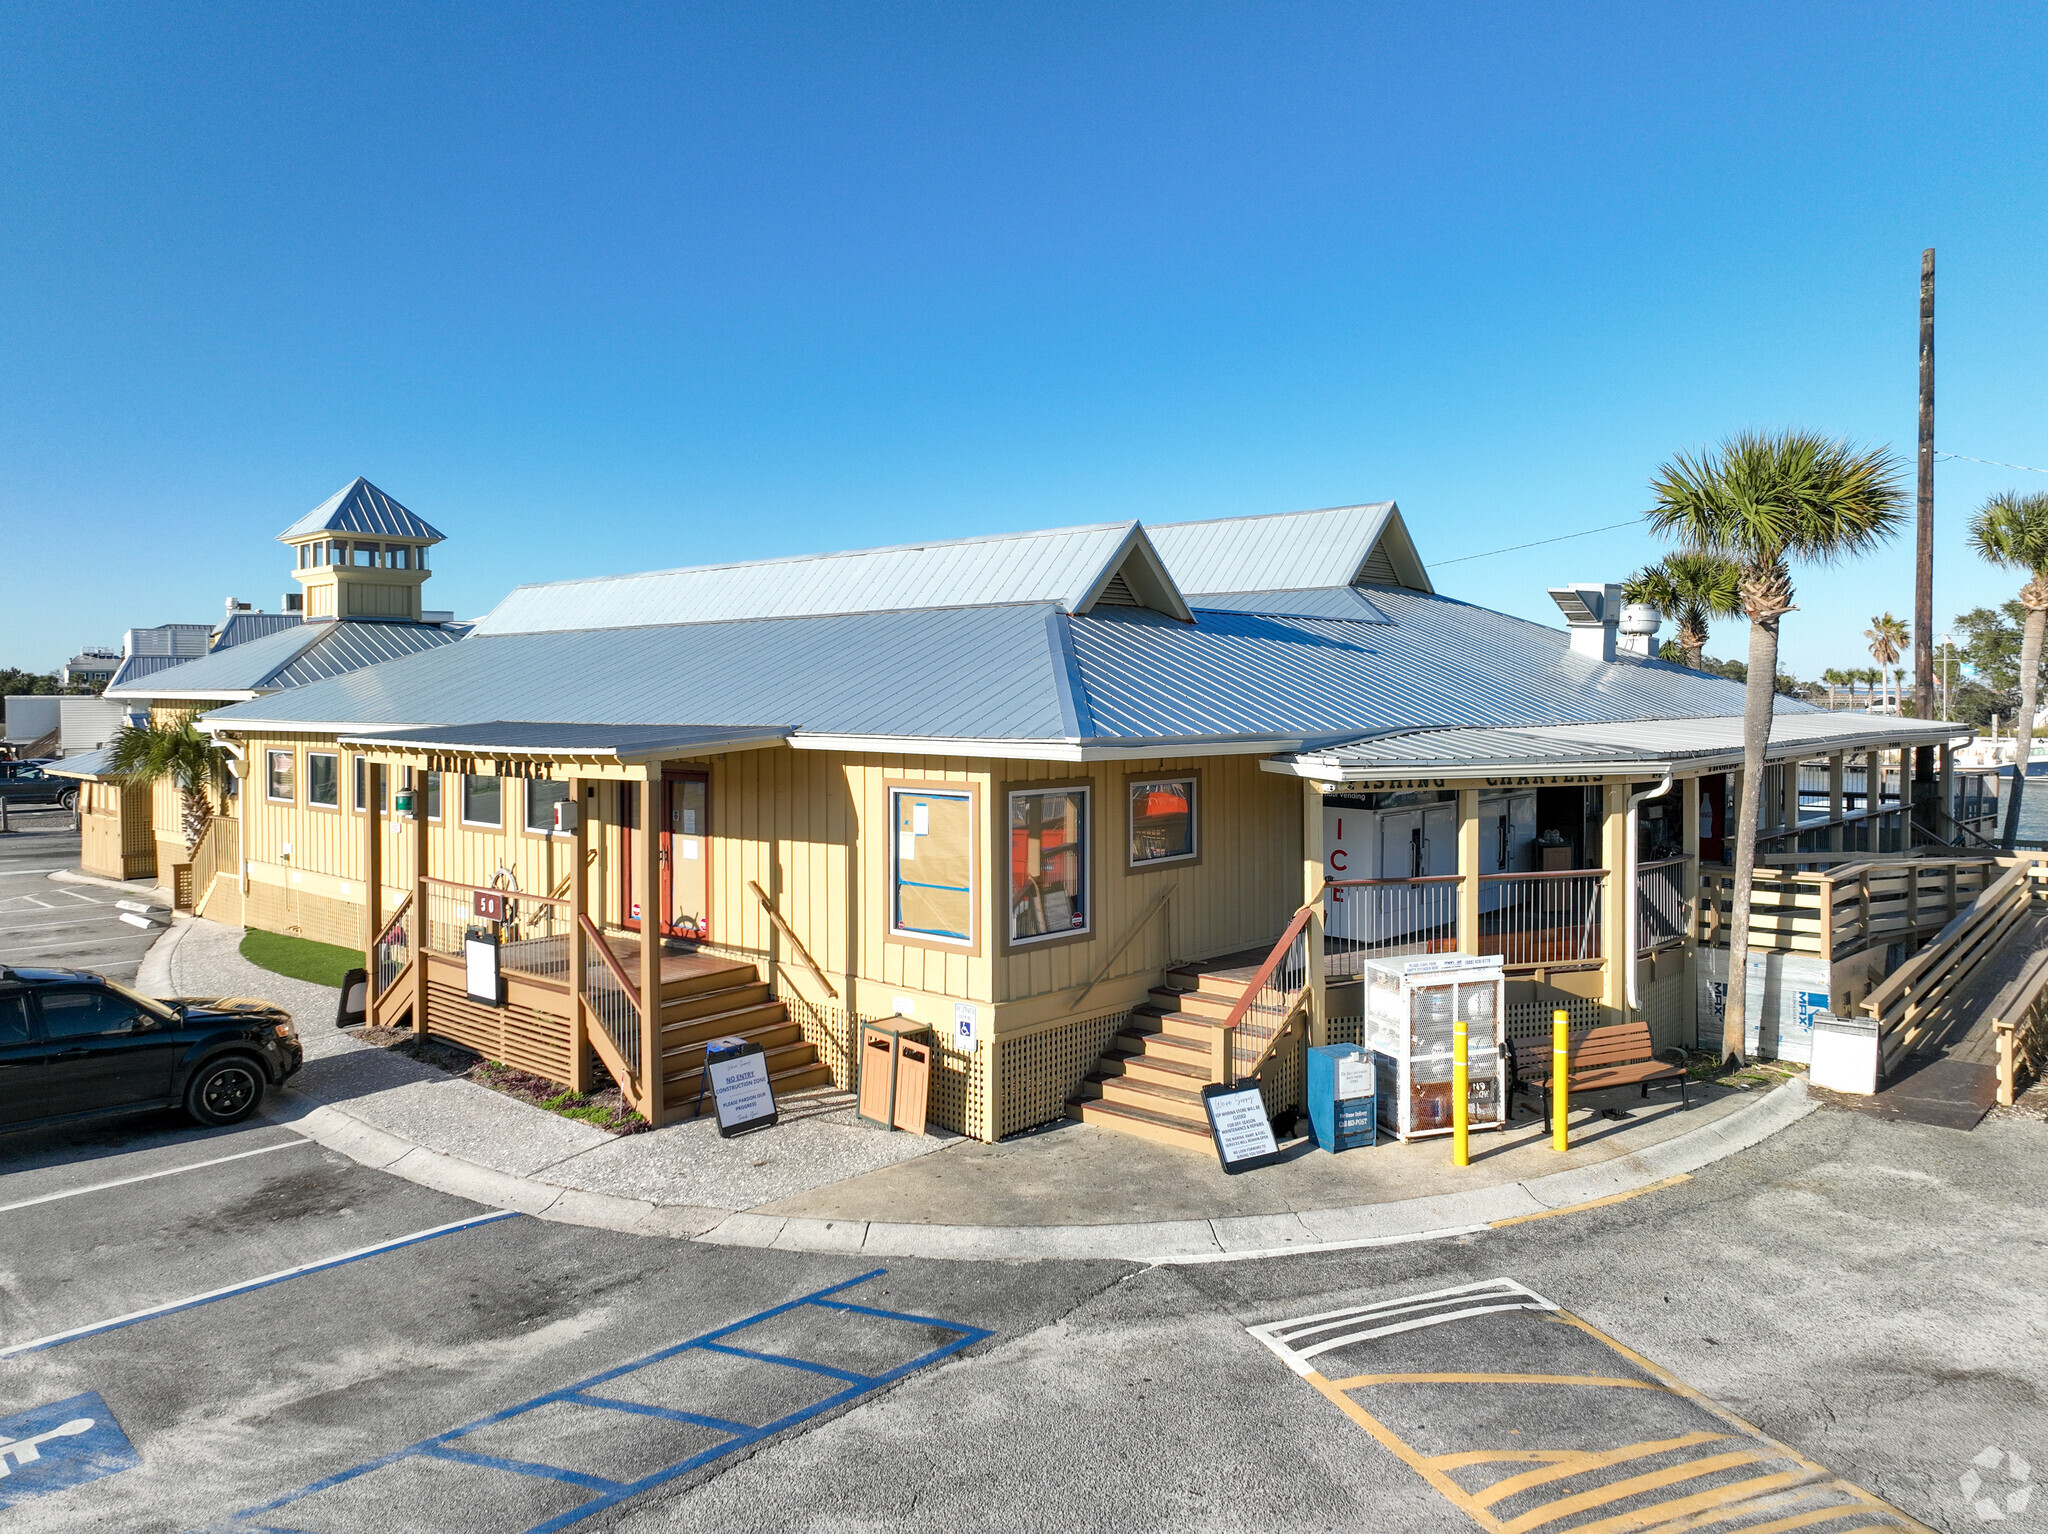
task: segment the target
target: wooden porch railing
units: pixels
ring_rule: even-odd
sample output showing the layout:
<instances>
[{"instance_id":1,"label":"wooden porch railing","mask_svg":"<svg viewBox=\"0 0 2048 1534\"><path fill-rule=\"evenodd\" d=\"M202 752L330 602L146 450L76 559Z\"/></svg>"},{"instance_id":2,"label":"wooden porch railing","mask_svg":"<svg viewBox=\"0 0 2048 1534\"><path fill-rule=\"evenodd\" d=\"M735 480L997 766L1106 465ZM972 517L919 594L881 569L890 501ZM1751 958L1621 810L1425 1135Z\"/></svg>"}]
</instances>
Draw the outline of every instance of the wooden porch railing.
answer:
<instances>
[{"instance_id":1,"label":"wooden porch railing","mask_svg":"<svg viewBox=\"0 0 2048 1534\"><path fill-rule=\"evenodd\" d=\"M1997 1056L1999 1104L2010 1107L2026 1084L2038 1078L2048 1057L2048 952L2038 956L2010 990L1992 1024Z\"/></svg>"},{"instance_id":2,"label":"wooden porch railing","mask_svg":"<svg viewBox=\"0 0 2048 1534\"><path fill-rule=\"evenodd\" d=\"M2048 859L2017 857L1968 909L1948 923L1925 948L1907 960L1864 999L1860 1010L1879 1020L1881 1066L1888 1073L1924 1038L1950 1020L1958 988L1997 949L2034 903L2036 885L2048 872Z\"/></svg>"},{"instance_id":3,"label":"wooden porch railing","mask_svg":"<svg viewBox=\"0 0 2048 1534\"><path fill-rule=\"evenodd\" d=\"M196 914L203 914L217 873L230 870L239 875L241 860L239 822L225 815L211 819L193 851L190 864L188 908Z\"/></svg>"},{"instance_id":4,"label":"wooden porch railing","mask_svg":"<svg viewBox=\"0 0 2048 1534\"><path fill-rule=\"evenodd\" d=\"M1458 874L1395 880L1374 879L1332 881L1324 887L1326 961L1329 973L1356 976L1367 958L1405 954L1453 951L1457 946L1459 900L1464 881Z\"/></svg>"},{"instance_id":5,"label":"wooden porch railing","mask_svg":"<svg viewBox=\"0 0 2048 1534\"><path fill-rule=\"evenodd\" d=\"M1301 1005L1309 986L1307 929L1311 918L1323 901L1328 885L1312 900L1298 909L1219 1029L1213 1047L1211 1073L1213 1081L1228 1082L1258 1077L1285 1038L1290 1037L1301 1020Z\"/></svg>"},{"instance_id":6,"label":"wooden porch railing","mask_svg":"<svg viewBox=\"0 0 2048 1534\"><path fill-rule=\"evenodd\" d=\"M577 919L592 957L578 981L578 997L597 1026L586 1031L590 1044L616 1080L628 1105L644 1115L649 1096L660 1089L659 1069L643 1074L640 993L601 931L586 913Z\"/></svg>"},{"instance_id":7,"label":"wooden porch railing","mask_svg":"<svg viewBox=\"0 0 2048 1534\"><path fill-rule=\"evenodd\" d=\"M378 935L373 949L375 966L371 979L372 1009L370 1021L379 1022L384 1003L401 981L409 976L416 952L414 932L416 910L413 894L407 893Z\"/></svg>"},{"instance_id":8,"label":"wooden porch railing","mask_svg":"<svg viewBox=\"0 0 2048 1534\"><path fill-rule=\"evenodd\" d=\"M793 949L830 997L837 998L838 992L801 940L781 915L770 898L756 880L748 880L748 887L760 903L765 913L780 935Z\"/></svg>"},{"instance_id":9,"label":"wooden porch railing","mask_svg":"<svg viewBox=\"0 0 2048 1534\"><path fill-rule=\"evenodd\" d=\"M1934 934L1972 904L1999 873L2000 859L1988 853L1969 853L1953 857L1904 856L1853 863L1824 870L1758 869L1753 883L1749 940L1753 949L1844 957L1880 945ZM1733 873L1707 869L1701 872L1694 921L1695 936L1702 945L1727 947L1735 886Z\"/></svg>"}]
</instances>

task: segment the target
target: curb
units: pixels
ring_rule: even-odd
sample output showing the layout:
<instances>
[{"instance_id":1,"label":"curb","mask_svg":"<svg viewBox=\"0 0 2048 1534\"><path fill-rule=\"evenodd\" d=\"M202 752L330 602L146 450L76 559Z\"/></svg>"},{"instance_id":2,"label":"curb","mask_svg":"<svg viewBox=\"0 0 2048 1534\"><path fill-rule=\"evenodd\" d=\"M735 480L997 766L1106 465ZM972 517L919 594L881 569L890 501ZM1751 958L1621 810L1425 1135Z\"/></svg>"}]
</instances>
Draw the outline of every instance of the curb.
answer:
<instances>
[{"instance_id":1,"label":"curb","mask_svg":"<svg viewBox=\"0 0 2048 1534\"><path fill-rule=\"evenodd\" d=\"M134 988L147 996L164 997L177 995L171 976L172 958L184 935L192 929L192 918L184 913L168 912L168 925L143 956L137 971Z\"/></svg>"},{"instance_id":2,"label":"curb","mask_svg":"<svg viewBox=\"0 0 2048 1534\"><path fill-rule=\"evenodd\" d=\"M262 1116L364 1165L450 1194L562 1223L728 1246L830 1254L962 1260L1109 1259L1160 1265L1201 1264L1450 1238L1631 1195L1675 1180L1768 1138L1818 1108L1796 1077L1722 1119L1653 1146L1593 1165L1470 1191L1394 1202L1299 1212L1129 1224L985 1227L771 1216L697 1206L665 1205L558 1185L500 1171L422 1146L328 1105ZM169 948L168 933L149 957Z\"/></svg>"}]
</instances>

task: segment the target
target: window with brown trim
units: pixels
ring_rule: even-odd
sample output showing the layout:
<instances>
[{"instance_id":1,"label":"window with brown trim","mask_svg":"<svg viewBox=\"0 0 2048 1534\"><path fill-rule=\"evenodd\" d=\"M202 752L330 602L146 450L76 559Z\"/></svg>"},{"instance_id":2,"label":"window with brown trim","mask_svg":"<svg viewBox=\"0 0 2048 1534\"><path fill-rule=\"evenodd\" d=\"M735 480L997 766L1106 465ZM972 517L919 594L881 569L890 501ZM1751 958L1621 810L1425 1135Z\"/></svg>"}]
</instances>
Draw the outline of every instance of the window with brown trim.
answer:
<instances>
[{"instance_id":1,"label":"window with brown trim","mask_svg":"<svg viewBox=\"0 0 2048 1534\"><path fill-rule=\"evenodd\" d=\"M295 771L294 752L290 750L269 750L266 754L267 796L271 802L290 803L294 801L294 779Z\"/></svg>"},{"instance_id":2,"label":"window with brown trim","mask_svg":"<svg viewBox=\"0 0 2048 1534\"><path fill-rule=\"evenodd\" d=\"M1129 786L1129 867L1136 868L1196 860L1198 856L1197 803L1198 781L1193 775L1132 780Z\"/></svg>"},{"instance_id":3,"label":"window with brown trim","mask_svg":"<svg viewBox=\"0 0 2048 1534\"><path fill-rule=\"evenodd\" d=\"M1092 894L1088 879L1088 825L1091 791L1087 786L1011 792L1008 796L1009 876L1009 939L1012 945L1085 934L1090 928Z\"/></svg>"}]
</instances>

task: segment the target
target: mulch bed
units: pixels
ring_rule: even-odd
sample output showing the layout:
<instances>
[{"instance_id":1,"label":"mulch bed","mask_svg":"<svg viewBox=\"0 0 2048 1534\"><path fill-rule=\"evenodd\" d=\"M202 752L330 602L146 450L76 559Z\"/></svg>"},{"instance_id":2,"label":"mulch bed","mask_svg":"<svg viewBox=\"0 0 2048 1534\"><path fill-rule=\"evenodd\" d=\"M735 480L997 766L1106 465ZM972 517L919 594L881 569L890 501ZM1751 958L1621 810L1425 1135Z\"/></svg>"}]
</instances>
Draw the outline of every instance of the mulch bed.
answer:
<instances>
[{"instance_id":1,"label":"mulch bed","mask_svg":"<svg viewBox=\"0 0 2048 1534\"><path fill-rule=\"evenodd\" d=\"M420 1037L409 1030L366 1028L352 1030L363 1042L401 1054L558 1115L590 1124L613 1135L638 1134L653 1127L626 1105L617 1086L600 1062L593 1062L593 1090L579 1095L554 1082L489 1059L475 1052L440 1039Z\"/></svg>"}]
</instances>

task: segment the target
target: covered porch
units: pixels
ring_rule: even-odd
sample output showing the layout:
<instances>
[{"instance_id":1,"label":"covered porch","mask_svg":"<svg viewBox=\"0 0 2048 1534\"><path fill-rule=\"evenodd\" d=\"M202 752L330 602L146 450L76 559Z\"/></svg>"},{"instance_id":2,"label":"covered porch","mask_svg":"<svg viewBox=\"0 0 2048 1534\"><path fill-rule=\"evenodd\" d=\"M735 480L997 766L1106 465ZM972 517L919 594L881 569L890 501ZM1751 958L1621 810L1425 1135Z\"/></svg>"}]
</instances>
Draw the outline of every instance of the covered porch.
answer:
<instances>
[{"instance_id":1,"label":"covered porch","mask_svg":"<svg viewBox=\"0 0 2048 1534\"><path fill-rule=\"evenodd\" d=\"M343 737L341 745L361 752L368 776L360 825L370 1022L439 1036L582 1093L607 1074L631 1108L655 1126L699 1111L706 1041L735 1035L762 1043L780 1087L826 1084L831 1078L752 962L712 952L704 945L709 828L670 785L697 782L709 754L779 743L781 730L501 723ZM523 888L507 857L494 857L489 839L507 834L543 838L562 872L548 888ZM493 784L494 823L478 828L457 800L477 782ZM496 974L495 1000L477 967Z\"/></svg>"}]
</instances>

